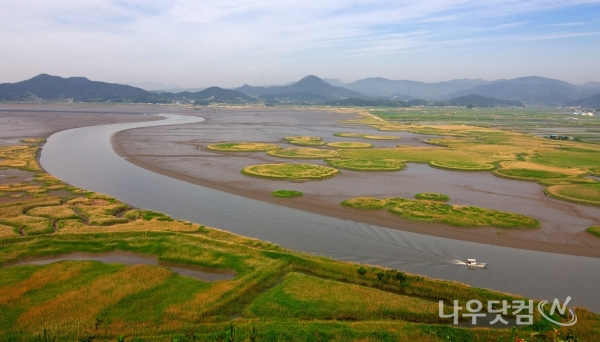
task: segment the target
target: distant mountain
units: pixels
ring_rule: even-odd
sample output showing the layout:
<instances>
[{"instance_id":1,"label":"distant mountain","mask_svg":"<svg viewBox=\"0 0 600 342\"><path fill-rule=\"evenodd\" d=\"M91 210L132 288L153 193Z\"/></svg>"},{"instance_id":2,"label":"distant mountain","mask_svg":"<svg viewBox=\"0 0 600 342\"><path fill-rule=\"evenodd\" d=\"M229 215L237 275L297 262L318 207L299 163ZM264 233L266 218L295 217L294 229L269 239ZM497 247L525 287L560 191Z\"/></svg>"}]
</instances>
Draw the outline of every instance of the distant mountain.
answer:
<instances>
[{"instance_id":1,"label":"distant mountain","mask_svg":"<svg viewBox=\"0 0 600 342\"><path fill-rule=\"evenodd\" d=\"M206 101L235 102L255 102L255 99L235 90L224 89L219 87L210 87L206 89L199 92L183 92L175 94L169 94L175 99L187 99L197 101Z\"/></svg>"},{"instance_id":2,"label":"distant mountain","mask_svg":"<svg viewBox=\"0 0 600 342\"><path fill-rule=\"evenodd\" d=\"M373 99L351 98L347 99L338 100L330 101L325 103L326 105L335 106L341 106L348 107L346 106L369 107L404 107L421 106L425 106L429 103L425 100L416 99L408 101L396 100Z\"/></svg>"},{"instance_id":3,"label":"distant mountain","mask_svg":"<svg viewBox=\"0 0 600 342\"><path fill-rule=\"evenodd\" d=\"M522 102L510 100L502 100L495 98L491 97L487 97L480 95L474 94L463 96L444 101L435 101L429 105L440 106L449 106L472 107L482 108L499 107L526 107Z\"/></svg>"},{"instance_id":4,"label":"distant mountain","mask_svg":"<svg viewBox=\"0 0 600 342\"><path fill-rule=\"evenodd\" d=\"M272 94L268 94L259 96L259 98L270 102L295 103L310 103L319 104L331 100L331 97L327 96L304 92L294 92L296 93L278 94L276 95Z\"/></svg>"},{"instance_id":5,"label":"distant mountain","mask_svg":"<svg viewBox=\"0 0 600 342\"><path fill-rule=\"evenodd\" d=\"M43 74L21 82L0 84L0 101L38 101L42 100L51 101L100 102L123 103L168 103L176 101L185 103L200 102L206 103L211 102L253 102L257 100L237 91L213 87L197 92L182 92L175 94L167 92L157 93L126 85L92 81L83 77L75 77L65 78Z\"/></svg>"},{"instance_id":6,"label":"distant mountain","mask_svg":"<svg viewBox=\"0 0 600 342\"><path fill-rule=\"evenodd\" d=\"M168 101L156 94L141 89L126 85L92 81L84 77L76 77L64 78L45 74L41 74L28 80L15 83L8 83L0 84L0 101L14 101L49 100L70 100L81 102L151 102L155 103Z\"/></svg>"},{"instance_id":7,"label":"distant mountain","mask_svg":"<svg viewBox=\"0 0 600 342\"><path fill-rule=\"evenodd\" d=\"M338 87L347 87L348 84L341 81L337 79L320 78L322 79L322 80L331 85Z\"/></svg>"},{"instance_id":8,"label":"distant mountain","mask_svg":"<svg viewBox=\"0 0 600 342\"><path fill-rule=\"evenodd\" d=\"M258 97L268 95L283 95L288 98L303 98L307 101L321 101L325 99L329 100L353 97L360 98L364 97L363 95L354 91L345 88L333 86L315 76L310 75L305 77L299 81L290 85L284 86L260 87L254 87L247 85L234 89L251 96Z\"/></svg>"},{"instance_id":9,"label":"distant mountain","mask_svg":"<svg viewBox=\"0 0 600 342\"><path fill-rule=\"evenodd\" d=\"M166 84L154 82L124 82L125 85L129 85L134 87L143 89L149 91L159 90L174 89L179 89L180 87L178 85L174 84Z\"/></svg>"},{"instance_id":10,"label":"distant mountain","mask_svg":"<svg viewBox=\"0 0 600 342\"><path fill-rule=\"evenodd\" d=\"M173 88L152 88L148 90L150 91L158 94L167 92L169 93L173 93L175 94L183 92L198 92L203 90L207 88L182 88L177 87Z\"/></svg>"},{"instance_id":11,"label":"distant mountain","mask_svg":"<svg viewBox=\"0 0 600 342\"><path fill-rule=\"evenodd\" d=\"M520 101L528 105L556 106L560 106L575 100L582 99L594 95L598 91L591 90L562 81L534 76L502 81L490 84L478 86L474 88L454 93L447 95L448 99L467 95L474 94L506 100Z\"/></svg>"},{"instance_id":12,"label":"distant mountain","mask_svg":"<svg viewBox=\"0 0 600 342\"><path fill-rule=\"evenodd\" d=\"M600 82L589 82L582 85L580 85L584 88L596 89L600 90Z\"/></svg>"},{"instance_id":13,"label":"distant mountain","mask_svg":"<svg viewBox=\"0 0 600 342\"><path fill-rule=\"evenodd\" d=\"M600 108L600 94L598 94L587 98L574 101L567 103L567 106L579 106L589 108Z\"/></svg>"},{"instance_id":14,"label":"distant mountain","mask_svg":"<svg viewBox=\"0 0 600 342\"><path fill-rule=\"evenodd\" d=\"M345 85L345 88L359 92L365 95L374 97L389 96L408 96L414 98L422 98L431 100L436 99L440 99L447 94L472 88L484 84L490 84L491 82L479 79L460 79L444 82L432 83L428 83L416 81L402 80L391 80L384 78L378 77L359 80Z\"/></svg>"}]
</instances>

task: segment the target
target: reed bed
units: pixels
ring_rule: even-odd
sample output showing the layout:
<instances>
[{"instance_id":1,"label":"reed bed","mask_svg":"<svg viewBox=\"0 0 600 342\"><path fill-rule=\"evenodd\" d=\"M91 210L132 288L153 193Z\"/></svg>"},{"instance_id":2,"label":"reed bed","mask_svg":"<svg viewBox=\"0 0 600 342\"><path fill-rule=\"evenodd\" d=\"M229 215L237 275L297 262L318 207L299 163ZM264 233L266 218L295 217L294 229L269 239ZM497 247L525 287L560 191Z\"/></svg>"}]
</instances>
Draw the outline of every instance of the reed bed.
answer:
<instances>
[{"instance_id":1,"label":"reed bed","mask_svg":"<svg viewBox=\"0 0 600 342\"><path fill-rule=\"evenodd\" d=\"M257 177L277 179L305 179L312 180L329 178L341 172L337 170L326 166L310 164L263 164L259 165L254 165L246 167L242 171L244 174Z\"/></svg>"},{"instance_id":2,"label":"reed bed","mask_svg":"<svg viewBox=\"0 0 600 342\"><path fill-rule=\"evenodd\" d=\"M285 149L269 151L268 150L267 154L272 156L284 158L289 158L312 159L319 159L330 158L339 156L338 152L333 150L313 148L287 148Z\"/></svg>"}]
</instances>

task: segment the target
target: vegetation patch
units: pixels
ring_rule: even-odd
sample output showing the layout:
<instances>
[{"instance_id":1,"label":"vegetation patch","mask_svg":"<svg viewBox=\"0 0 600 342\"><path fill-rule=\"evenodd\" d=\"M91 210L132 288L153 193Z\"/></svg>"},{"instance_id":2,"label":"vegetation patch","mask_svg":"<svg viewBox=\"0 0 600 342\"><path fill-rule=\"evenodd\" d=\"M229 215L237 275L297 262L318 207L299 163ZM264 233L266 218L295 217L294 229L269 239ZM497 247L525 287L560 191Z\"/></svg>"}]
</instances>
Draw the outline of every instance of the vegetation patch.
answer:
<instances>
[{"instance_id":1,"label":"vegetation patch","mask_svg":"<svg viewBox=\"0 0 600 342\"><path fill-rule=\"evenodd\" d=\"M347 199L340 204L356 209L373 210L379 210L385 208L391 204L390 200L386 199L380 199L372 197L357 197L355 198Z\"/></svg>"},{"instance_id":2,"label":"vegetation patch","mask_svg":"<svg viewBox=\"0 0 600 342\"><path fill-rule=\"evenodd\" d=\"M365 197L360 197L343 201L342 205L360 209L378 209L387 207L389 212L400 216L410 220L424 222L437 222L459 227L471 227L490 226L502 228L535 228L539 227L539 222L532 218L520 214L512 213L489 209L470 206L450 205L427 200L413 200L402 198L397 198L381 199Z\"/></svg>"},{"instance_id":3,"label":"vegetation patch","mask_svg":"<svg viewBox=\"0 0 600 342\"><path fill-rule=\"evenodd\" d=\"M325 143L320 137L308 136L291 136L284 139L288 141L288 143L301 146L320 146L325 144Z\"/></svg>"},{"instance_id":4,"label":"vegetation patch","mask_svg":"<svg viewBox=\"0 0 600 342\"><path fill-rule=\"evenodd\" d=\"M369 134L349 133L335 133L334 136L342 137L359 138L369 139L376 140L399 140L402 138L401 137L390 135L373 135Z\"/></svg>"},{"instance_id":5,"label":"vegetation patch","mask_svg":"<svg viewBox=\"0 0 600 342\"><path fill-rule=\"evenodd\" d=\"M354 159L328 159L327 162L330 166L347 169L359 171L396 171L401 170L405 168L405 164L401 161L397 160L376 160Z\"/></svg>"},{"instance_id":6,"label":"vegetation patch","mask_svg":"<svg viewBox=\"0 0 600 342\"><path fill-rule=\"evenodd\" d=\"M372 148L374 144L359 142L333 142L331 143L327 143L327 146L345 149L357 149Z\"/></svg>"},{"instance_id":7,"label":"vegetation patch","mask_svg":"<svg viewBox=\"0 0 600 342\"><path fill-rule=\"evenodd\" d=\"M311 136L291 136L283 138L288 141L321 141L322 139L321 137Z\"/></svg>"},{"instance_id":8,"label":"vegetation patch","mask_svg":"<svg viewBox=\"0 0 600 342\"><path fill-rule=\"evenodd\" d=\"M278 179L308 179L306 180L322 179L329 178L341 172L337 170L326 166L310 164L298 164L287 163L283 164L265 164L248 166L242 170L243 174L259 177Z\"/></svg>"},{"instance_id":9,"label":"vegetation patch","mask_svg":"<svg viewBox=\"0 0 600 342\"><path fill-rule=\"evenodd\" d=\"M0 167L5 167L16 168L28 171L42 171L36 159L39 148L38 146L30 145L22 145L20 146L0 146Z\"/></svg>"},{"instance_id":10,"label":"vegetation patch","mask_svg":"<svg viewBox=\"0 0 600 342\"><path fill-rule=\"evenodd\" d=\"M253 316L270 319L274 317L290 319L318 319L356 321L368 319L402 319L416 322L439 323L443 322L434 312L439 307L437 303L403 295L396 294L352 284L328 280L292 272L287 275L283 282L256 299L246 311ZM330 296L333 292L336 296Z\"/></svg>"},{"instance_id":11,"label":"vegetation patch","mask_svg":"<svg viewBox=\"0 0 600 342\"><path fill-rule=\"evenodd\" d=\"M27 138L19 140L24 143L29 143L33 144L40 143L45 143L46 141L46 139L44 138Z\"/></svg>"},{"instance_id":12,"label":"vegetation patch","mask_svg":"<svg viewBox=\"0 0 600 342\"><path fill-rule=\"evenodd\" d=\"M330 158L339 156L338 152L333 150L313 148L288 148L284 149L268 151L267 154L278 157L287 158L315 159L319 159Z\"/></svg>"},{"instance_id":13,"label":"vegetation patch","mask_svg":"<svg viewBox=\"0 0 600 342\"><path fill-rule=\"evenodd\" d=\"M286 198L299 197L303 196L303 192L294 190L278 190L271 192L271 194L276 197Z\"/></svg>"},{"instance_id":14,"label":"vegetation patch","mask_svg":"<svg viewBox=\"0 0 600 342\"><path fill-rule=\"evenodd\" d=\"M586 229L586 230L588 233L598 237L600 237L600 226L593 226Z\"/></svg>"},{"instance_id":15,"label":"vegetation patch","mask_svg":"<svg viewBox=\"0 0 600 342\"><path fill-rule=\"evenodd\" d=\"M268 151L272 150L281 149L281 147L275 144L264 143L250 142L231 142L227 143L212 144L205 147L210 150L226 152L253 152Z\"/></svg>"},{"instance_id":16,"label":"vegetation patch","mask_svg":"<svg viewBox=\"0 0 600 342\"><path fill-rule=\"evenodd\" d=\"M600 206L600 183L593 183L589 184L575 184L553 185L546 188L545 193L549 196L568 201L577 203Z\"/></svg>"},{"instance_id":17,"label":"vegetation patch","mask_svg":"<svg viewBox=\"0 0 600 342\"><path fill-rule=\"evenodd\" d=\"M483 171L492 170L496 167L491 164L483 164L475 163L468 161L432 161L428 164L433 167L462 171Z\"/></svg>"},{"instance_id":18,"label":"vegetation patch","mask_svg":"<svg viewBox=\"0 0 600 342\"><path fill-rule=\"evenodd\" d=\"M512 161L508 162L500 162L500 168L494 171L494 174L502 177L529 180L539 180L537 181L552 179L563 179L571 177L572 178L585 175L584 171L577 169L570 169L538 164L524 161Z\"/></svg>"},{"instance_id":19,"label":"vegetation patch","mask_svg":"<svg viewBox=\"0 0 600 342\"><path fill-rule=\"evenodd\" d=\"M415 196L416 199L427 200L442 202L446 202L450 200L450 197L447 195L439 193L417 193Z\"/></svg>"},{"instance_id":20,"label":"vegetation patch","mask_svg":"<svg viewBox=\"0 0 600 342\"><path fill-rule=\"evenodd\" d=\"M287 142L294 145L305 146L321 146L327 144L323 141L317 140L292 140Z\"/></svg>"}]
</instances>

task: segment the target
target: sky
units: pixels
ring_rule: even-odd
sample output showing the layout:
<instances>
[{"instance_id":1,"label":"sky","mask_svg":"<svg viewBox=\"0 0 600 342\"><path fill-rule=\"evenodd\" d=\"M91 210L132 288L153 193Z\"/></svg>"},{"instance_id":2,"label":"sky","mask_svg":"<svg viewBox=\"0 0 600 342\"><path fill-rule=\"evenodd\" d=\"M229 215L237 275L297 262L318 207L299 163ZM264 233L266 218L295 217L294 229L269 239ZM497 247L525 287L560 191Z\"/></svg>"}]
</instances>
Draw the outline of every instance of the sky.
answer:
<instances>
[{"instance_id":1,"label":"sky","mask_svg":"<svg viewBox=\"0 0 600 342\"><path fill-rule=\"evenodd\" d=\"M0 0L0 83L21 81L43 73L65 77L83 76L92 80L145 86L151 88L263 85L285 84L310 75L350 82L368 77L435 82L461 78L506 79L533 75L558 79L577 84L600 80L600 0L563 0L543 1L491 0L482 1L440 0L365 1L357 0L259 0L247 1L225 0L84 0Z\"/></svg>"}]
</instances>

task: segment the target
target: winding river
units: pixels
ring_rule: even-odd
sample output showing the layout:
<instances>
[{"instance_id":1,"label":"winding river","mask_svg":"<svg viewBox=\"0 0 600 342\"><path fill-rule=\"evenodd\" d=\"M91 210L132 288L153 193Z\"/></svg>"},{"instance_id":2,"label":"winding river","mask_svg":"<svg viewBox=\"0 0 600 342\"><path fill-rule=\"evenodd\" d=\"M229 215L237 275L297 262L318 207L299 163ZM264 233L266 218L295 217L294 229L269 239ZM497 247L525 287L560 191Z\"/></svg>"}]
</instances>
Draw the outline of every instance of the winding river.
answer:
<instances>
[{"instance_id":1,"label":"winding river","mask_svg":"<svg viewBox=\"0 0 600 342\"><path fill-rule=\"evenodd\" d=\"M180 115L163 115L167 120L87 127L63 131L52 135L44 146L41 155L41 164L49 173L75 186L110 195L134 206L163 212L176 218L224 229L239 234L272 242L287 248L331 257L336 259L384 266L431 277L459 281L474 286L518 294L536 299L563 300L570 296L572 305L583 306L600 313L600 298L597 294L597 285L600 281L600 258L583 257L517 249L429 236L319 215L238 196L167 177L141 168L118 156L113 150L110 137L119 131L143 127L167 125L202 125L203 118ZM467 258L474 258L490 263L489 269L472 270L458 263Z\"/></svg>"}]
</instances>

